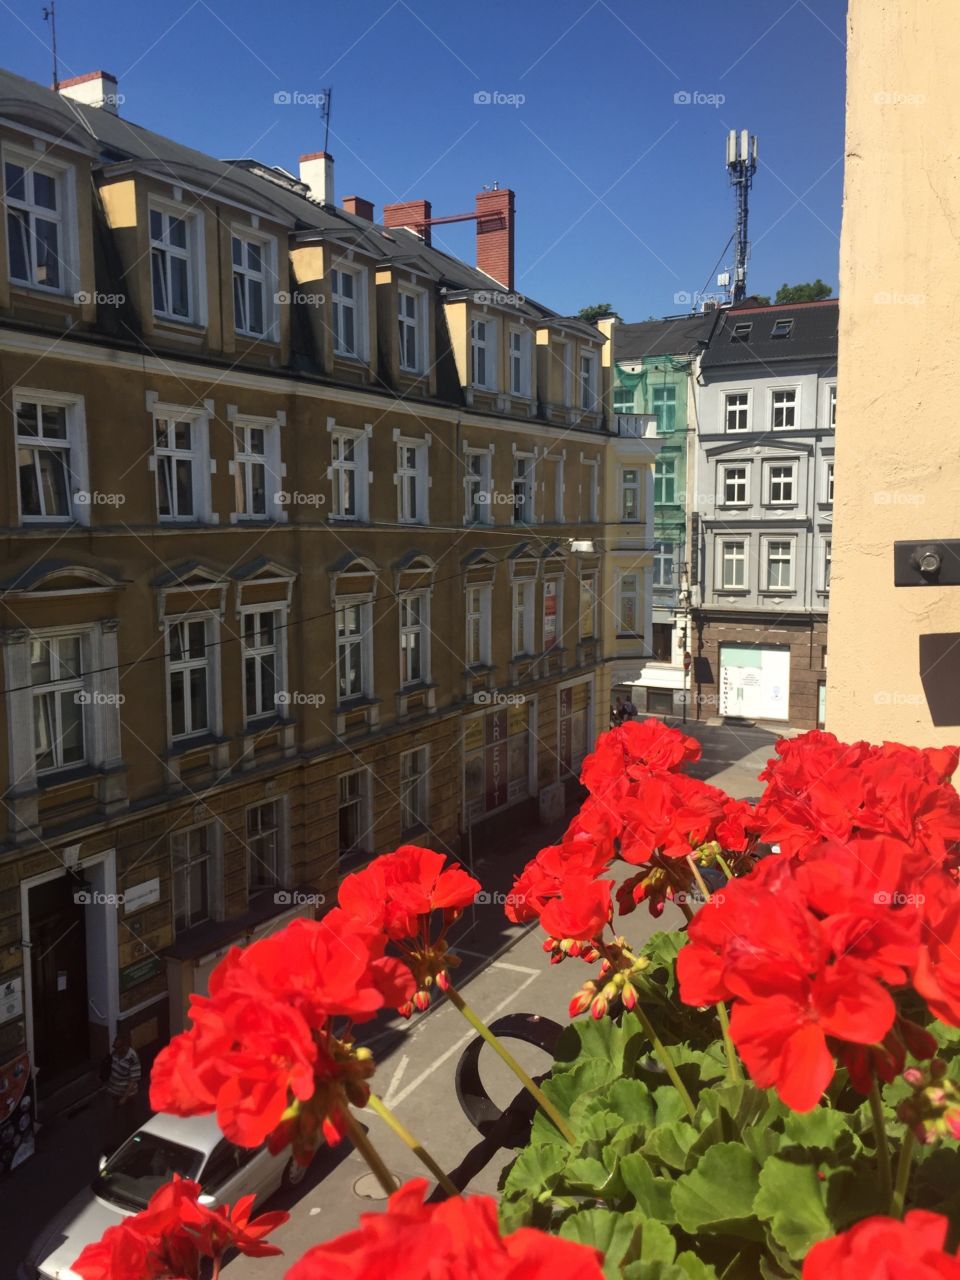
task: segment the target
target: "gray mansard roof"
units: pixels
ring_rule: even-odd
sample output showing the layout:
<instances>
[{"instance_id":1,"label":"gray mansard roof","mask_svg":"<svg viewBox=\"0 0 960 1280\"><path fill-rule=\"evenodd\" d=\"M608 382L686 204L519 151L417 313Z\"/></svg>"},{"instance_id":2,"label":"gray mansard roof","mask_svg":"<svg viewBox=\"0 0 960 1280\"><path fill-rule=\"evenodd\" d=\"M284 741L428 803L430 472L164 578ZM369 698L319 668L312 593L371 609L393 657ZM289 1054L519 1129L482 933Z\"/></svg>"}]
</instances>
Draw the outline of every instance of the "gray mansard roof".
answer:
<instances>
[{"instance_id":1,"label":"gray mansard roof","mask_svg":"<svg viewBox=\"0 0 960 1280\"><path fill-rule=\"evenodd\" d=\"M723 311L701 362L702 373L730 366L759 365L767 367L784 360L824 360L836 362L838 343L838 299L795 304L733 307ZM773 336L775 324L785 336Z\"/></svg>"},{"instance_id":2,"label":"gray mansard roof","mask_svg":"<svg viewBox=\"0 0 960 1280\"><path fill-rule=\"evenodd\" d=\"M614 360L626 362L666 355L680 356L697 354L707 343L718 317L717 310L637 323L619 324L614 330Z\"/></svg>"}]
</instances>

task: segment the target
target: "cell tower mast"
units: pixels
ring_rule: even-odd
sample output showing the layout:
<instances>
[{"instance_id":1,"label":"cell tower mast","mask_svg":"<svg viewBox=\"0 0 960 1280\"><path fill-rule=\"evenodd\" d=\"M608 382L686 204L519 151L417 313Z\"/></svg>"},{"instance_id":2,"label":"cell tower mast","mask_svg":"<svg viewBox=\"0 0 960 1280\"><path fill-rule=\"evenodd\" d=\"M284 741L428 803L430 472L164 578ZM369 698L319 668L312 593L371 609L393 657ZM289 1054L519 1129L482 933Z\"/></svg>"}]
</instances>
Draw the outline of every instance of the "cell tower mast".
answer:
<instances>
[{"instance_id":1,"label":"cell tower mast","mask_svg":"<svg viewBox=\"0 0 960 1280\"><path fill-rule=\"evenodd\" d=\"M737 203L736 244L732 297L734 303L741 302L746 295L746 275L750 244L748 236L749 195L758 160L758 139L746 130L730 130L727 141L726 165Z\"/></svg>"}]
</instances>

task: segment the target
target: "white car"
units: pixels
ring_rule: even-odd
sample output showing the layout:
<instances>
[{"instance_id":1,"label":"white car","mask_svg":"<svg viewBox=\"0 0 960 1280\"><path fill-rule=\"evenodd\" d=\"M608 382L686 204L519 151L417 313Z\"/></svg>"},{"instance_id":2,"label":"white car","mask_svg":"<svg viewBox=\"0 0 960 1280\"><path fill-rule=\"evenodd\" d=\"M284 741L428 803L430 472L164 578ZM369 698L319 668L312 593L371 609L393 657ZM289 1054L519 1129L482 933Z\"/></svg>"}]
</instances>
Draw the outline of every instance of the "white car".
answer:
<instances>
[{"instance_id":1,"label":"white car","mask_svg":"<svg viewBox=\"0 0 960 1280\"><path fill-rule=\"evenodd\" d=\"M107 1228L144 1208L152 1195L176 1173L200 1183L207 1204L232 1203L244 1195L255 1194L258 1205L281 1187L292 1187L302 1180L307 1170L294 1162L288 1149L273 1157L266 1148L248 1149L237 1147L222 1137L214 1115L186 1118L157 1113L119 1147L113 1155L103 1159L93 1185L76 1196L53 1219L34 1243L18 1271L18 1280L79 1280L71 1266L86 1245L100 1239Z\"/></svg>"}]
</instances>

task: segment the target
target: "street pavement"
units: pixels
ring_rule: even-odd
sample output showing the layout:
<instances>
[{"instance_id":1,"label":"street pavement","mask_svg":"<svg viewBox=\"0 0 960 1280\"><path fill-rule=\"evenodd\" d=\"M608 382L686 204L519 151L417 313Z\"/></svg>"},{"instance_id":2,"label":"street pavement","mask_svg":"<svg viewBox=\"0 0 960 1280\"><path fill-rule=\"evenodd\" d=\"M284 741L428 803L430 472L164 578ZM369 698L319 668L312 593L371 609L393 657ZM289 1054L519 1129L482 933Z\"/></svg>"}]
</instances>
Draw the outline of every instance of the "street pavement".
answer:
<instances>
[{"instance_id":1,"label":"street pavement","mask_svg":"<svg viewBox=\"0 0 960 1280\"><path fill-rule=\"evenodd\" d=\"M458 1059L476 1034L449 1001L441 1001L408 1023L395 1020L371 1027L364 1039L374 1050L378 1065L374 1083L378 1092L448 1173L459 1169L473 1192L494 1193L501 1168L514 1156L510 1149L491 1152L463 1113L456 1096L455 1077ZM503 914L503 898L517 872L538 848L555 840L563 828L525 833L512 847L485 851L472 868L492 900L471 907L459 924L455 947L463 962L454 977L466 1000L487 1023L510 1013L534 1013L566 1026L568 1001L591 971L574 959L552 967L542 950L540 930L511 926ZM0 1278L13 1277L26 1248L55 1210L92 1179L100 1147L95 1105L59 1118L40 1133L37 1154L0 1183L7 1245L0 1260ZM235 1258L223 1271L233 1280L278 1278L311 1245L355 1227L360 1212L382 1209L385 1201L362 1160L345 1141L338 1148L320 1151L304 1182L293 1191L276 1195L265 1208L287 1208L292 1218L275 1236L286 1256L262 1259ZM760 794L757 775L771 755L779 732L772 727L673 722L703 743L703 759L689 771L741 798ZM358 1113L392 1172L401 1180L423 1175L422 1166L373 1113ZM480 1056L480 1075L491 1098L503 1110L517 1094L516 1080L488 1048ZM681 919L667 912L658 923L640 910L630 920L630 937L638 944L658 929L672 927ZM511 1041L511 1051L534 1076L549 1069L549 1056L535 1047Z\"/></svg>"}]
</instances>

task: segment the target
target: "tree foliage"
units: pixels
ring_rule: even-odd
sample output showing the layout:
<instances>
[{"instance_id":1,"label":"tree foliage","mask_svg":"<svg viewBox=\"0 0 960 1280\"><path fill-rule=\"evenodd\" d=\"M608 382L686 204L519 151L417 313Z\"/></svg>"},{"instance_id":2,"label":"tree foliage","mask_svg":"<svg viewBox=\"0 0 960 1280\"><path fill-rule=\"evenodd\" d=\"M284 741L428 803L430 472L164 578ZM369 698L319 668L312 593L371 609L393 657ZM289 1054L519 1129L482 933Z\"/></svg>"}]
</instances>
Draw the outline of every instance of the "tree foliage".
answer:
<instances>
[{"instance_id":1,"label":"tree foliage","mask_svg":"<svg viewBox=\"0 0 960 1280\"><path fill-rule=\"evenodd\" d=\"M775 300L777 304L818 301L830 298L833 292L833 288L818 277L815 281L793 285L783 284L777 292Z\"/></svg>"}]
</instances>

